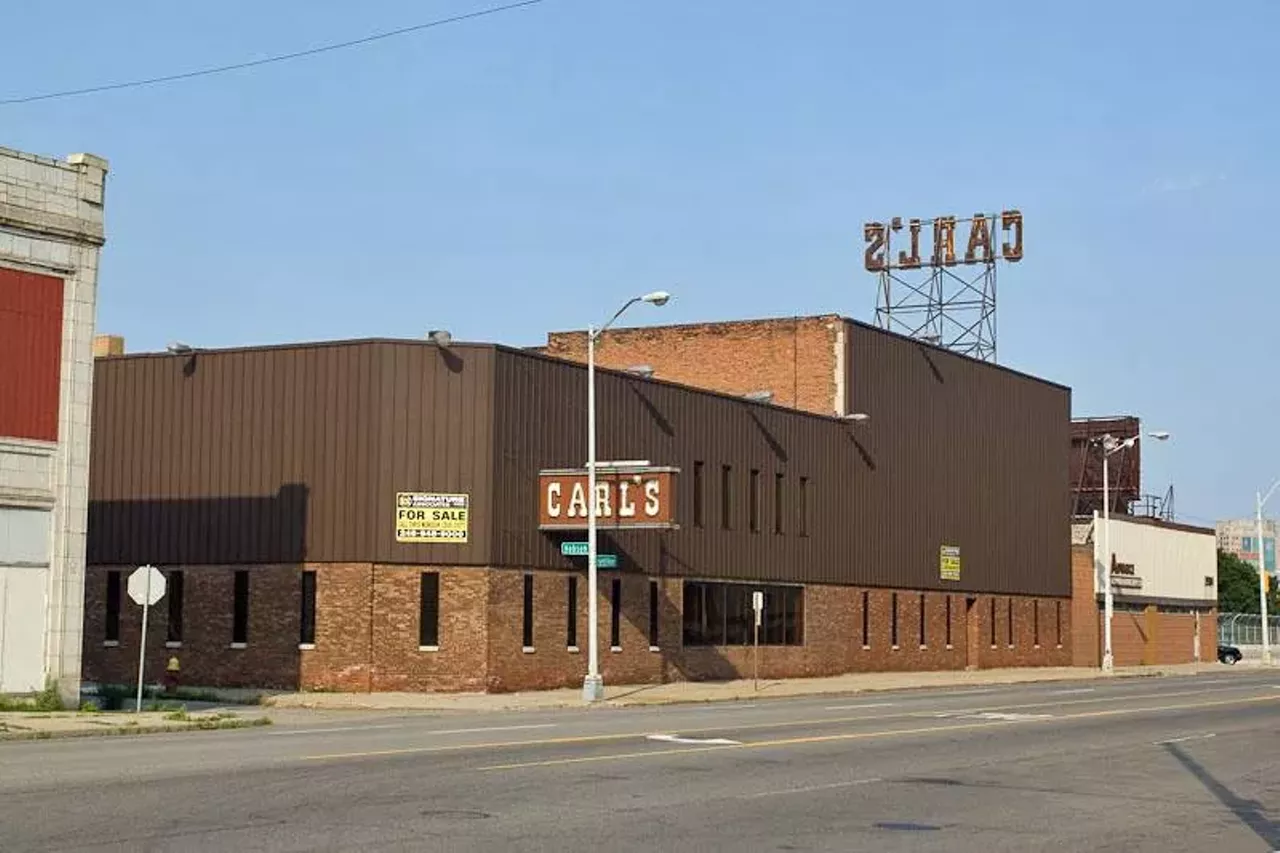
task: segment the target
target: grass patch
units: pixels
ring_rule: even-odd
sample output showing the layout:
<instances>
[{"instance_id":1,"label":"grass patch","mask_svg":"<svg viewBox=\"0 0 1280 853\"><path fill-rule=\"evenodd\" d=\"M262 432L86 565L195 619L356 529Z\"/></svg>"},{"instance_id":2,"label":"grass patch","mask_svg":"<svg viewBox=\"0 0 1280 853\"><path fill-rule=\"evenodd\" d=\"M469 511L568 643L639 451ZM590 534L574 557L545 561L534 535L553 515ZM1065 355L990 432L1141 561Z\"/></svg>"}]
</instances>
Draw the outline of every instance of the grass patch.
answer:
<instances>
[{"instance_id":1,"label":"grass patch","mask_svg":"<svg viewBox=\"0 0 1280 853\"><path fill-rule=\"evenodd\" d=\"M28 712L47 713L65 710L58 688L58 681L50 681L42 691L31 696L0 696L0 712Z\"/></svg>"}]
</instances>

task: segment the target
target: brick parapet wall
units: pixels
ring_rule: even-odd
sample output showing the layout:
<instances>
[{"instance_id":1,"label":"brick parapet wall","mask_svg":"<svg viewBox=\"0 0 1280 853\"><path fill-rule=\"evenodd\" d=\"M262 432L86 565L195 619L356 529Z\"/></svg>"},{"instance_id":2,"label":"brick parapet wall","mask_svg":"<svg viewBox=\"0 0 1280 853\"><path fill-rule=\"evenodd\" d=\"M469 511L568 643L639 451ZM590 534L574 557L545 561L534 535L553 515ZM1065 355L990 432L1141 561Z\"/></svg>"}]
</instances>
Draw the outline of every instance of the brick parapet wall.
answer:
<instances>
[{"instance_id":1,"label":"brick parapet wall","mask_svg":"<svg viewBox=\"0 0 1280 853\"><path fill-rule=\"evenodd\" d=\"M770 390L775 404L830 415L842 408L844 330L846 321L835 315L813 317L618 329L607 331L596 344L597 365L621 370L644 364L654 368L656 378L734 395ZM544 354L584 363L587 357L585 332L550 332Z\"/></svg>"}]
</instances>

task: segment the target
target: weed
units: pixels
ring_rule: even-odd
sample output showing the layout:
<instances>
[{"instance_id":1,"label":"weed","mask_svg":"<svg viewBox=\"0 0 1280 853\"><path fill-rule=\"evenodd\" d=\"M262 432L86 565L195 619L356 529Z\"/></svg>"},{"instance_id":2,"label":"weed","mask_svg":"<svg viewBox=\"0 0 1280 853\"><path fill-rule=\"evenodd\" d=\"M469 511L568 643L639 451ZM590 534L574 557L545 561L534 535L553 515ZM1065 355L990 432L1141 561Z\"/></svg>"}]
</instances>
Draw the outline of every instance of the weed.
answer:
<instances>
[{"instance_id":1,"label":"weed","mask_svg":"<svg viewBox=\"0 0 1280 853\"><path fill-rule=\"evenodd\" d=\"M96 714L101 713L101 708L93 700L86 700L81 703L79 710L82 713Z\"/></svg>"},{"instance_id":2,"label":"weed","mask_svg":"<svg viewBox=\"0 0 1280 853\"><path fill-rule=\"evenodd\" d=\"M45 689L36 695L34 702L35 710L49 712L66 710L58 689L58 683L55 679L46 683Z\"/></svg>"},{"instance_id":3,"label":"weed","mask_svg":"<svg viewBox=\"0 0 1280 853\"><path fill-rule=\"evenodd\" d=\"M0 696L0 711L15 712L38 712L45 713L65 710L65 708L58 691L58 681L49 681L43 690L30 697L8 696Z\"/></svg>"},{"instance_id":4,"label":"weed","mask_svg":"<svg viewBox=\"0 0 1280 853\"><path fill-rule=\"evenodd\" d=\"M187 722L192 718L184 708L171 711L164 716L166 720Z\"/></svg>"}]
</instances>

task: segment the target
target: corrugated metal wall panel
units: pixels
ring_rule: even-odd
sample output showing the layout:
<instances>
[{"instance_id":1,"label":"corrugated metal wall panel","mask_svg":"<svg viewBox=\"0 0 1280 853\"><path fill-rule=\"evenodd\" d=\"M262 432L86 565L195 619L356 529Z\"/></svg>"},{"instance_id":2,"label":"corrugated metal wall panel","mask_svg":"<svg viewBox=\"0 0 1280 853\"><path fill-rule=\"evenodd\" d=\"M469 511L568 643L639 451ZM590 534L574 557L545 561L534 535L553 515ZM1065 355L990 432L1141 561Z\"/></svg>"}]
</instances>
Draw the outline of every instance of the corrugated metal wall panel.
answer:
<instances>
[{"instance_id":1,"label":"corrugated metal wall panel","mask_svg":"<svg viewBox=\"0 0 1280 853\"><path fill-rule=\"evenodd\" d=\"M59 278L0 267L0 436L49 441L58 440L62 330L63 326L63 281Z\"/></svg>"},{"instance_id":2,"label":"corrugated metal wall panel","mask_svg":"<svg viewBox=\"0 0 1280 853\"><path fill-rule=\"evenodd\" d=\"M848 345L850 410L871 414L869 423L851 424L601 371L598 384L599 459L641 458L682 468L677 513L684 527L679 531L602 534L601 551L616 550L632 564L674 575L1055 595L1070 594L1067 470L1070 390L851 324ZM541 468L581 466L586 458L586 381L583 367L503 349L495 366L495 435L499 465L495 477L496 565L569 567L573 563L558 553L559 537L537 532L536 472ZM939 547L944 544L961 546L962 578L958 585L939 580ZM733 530L720 530L720 465L732 465ZM752 467L761 471L760 533L749 532L747 491ZM704 462L704 528L692 527L693 462ZM786 478L784 534L773 534L773 477L779 472ZM810 536L797 536L797 491L800 478L808 479Z\"/></svg>"},{"instance_id":3,"label":"corrugated metal wall panel","mask_svg":"<svg viewBox=\"0 0 1280 853\"><path fill-rule=\"evenodd\" d=\"M484 512L473 511L470 541L465 545L395 545L394 496L396 490L464 491L478 507L488 501L492 351L485 347L456 347L448 354L426 343L369 342L104 359L95 363L89 561L96 564L146 562L181 564L294 562L302 560L485 564L489 523Z\"/></svg>"},{"instance_id":4,"label":"corrugated metal wall panel","mask_svg":"<svg viewBox=\"0 0 1280 853\"><path fill-rule=\"evenodd\" d=\"M372 527L375 562L462 565L488 563L492 527L491 498L492 447L491 442L493 348L482 346L455 346L446 351L432 346L405 343L385 345L386 368L382 372L383 403L380 407L374 503L378 510ZM465 544L399 544L394 539L395 493L409 491L468 494L470 504L468 540Z\"/></svg>"}]
</instances>

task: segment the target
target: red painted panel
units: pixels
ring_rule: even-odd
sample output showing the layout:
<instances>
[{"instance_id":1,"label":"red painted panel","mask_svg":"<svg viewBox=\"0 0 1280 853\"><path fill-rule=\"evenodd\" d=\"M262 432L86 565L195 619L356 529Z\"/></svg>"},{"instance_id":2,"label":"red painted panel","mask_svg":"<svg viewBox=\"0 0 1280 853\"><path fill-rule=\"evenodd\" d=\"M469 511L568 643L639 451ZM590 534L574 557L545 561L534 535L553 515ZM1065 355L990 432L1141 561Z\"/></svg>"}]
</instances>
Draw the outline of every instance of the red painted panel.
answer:
<instances>
[{"instance_id":1,"label":"red painted panel","mask_svg":"<svg viewBox=\"0 0 1280 853\"><path fill-rule=\"evenodd\" d=\"M61 278L0 268L0 436L55 441L58 437L61 346L63 322L63 282Z\"/></svg>"}]
</instances>

